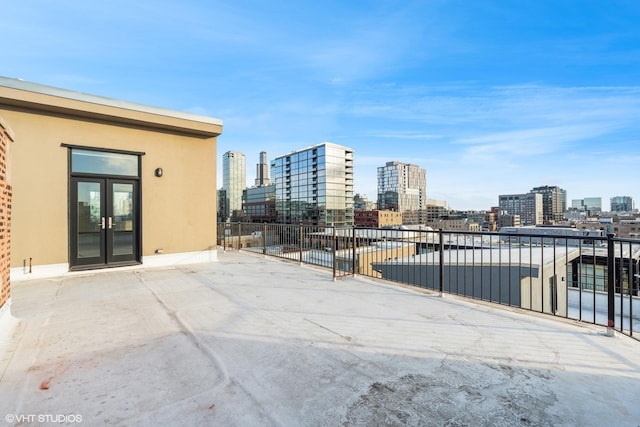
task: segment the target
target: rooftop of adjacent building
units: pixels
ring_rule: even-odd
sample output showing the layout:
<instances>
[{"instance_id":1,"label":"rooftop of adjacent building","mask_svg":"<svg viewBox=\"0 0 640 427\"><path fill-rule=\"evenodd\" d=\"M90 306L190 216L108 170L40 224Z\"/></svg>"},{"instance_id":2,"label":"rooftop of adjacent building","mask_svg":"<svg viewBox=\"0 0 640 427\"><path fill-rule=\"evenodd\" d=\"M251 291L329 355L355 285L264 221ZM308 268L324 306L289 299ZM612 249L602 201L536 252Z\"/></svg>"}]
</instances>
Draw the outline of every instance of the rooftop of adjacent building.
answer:
<instances>
[{"instance_id":1,"label":"rooftop of adjacent building","mask_svg":"<svg viewBox=\"0 0 640 427\"><path fill-rule=\"evenodd\" d=\"M333 281L327 270L301 266L241 252L221 252L217 263L74 273L53 279L13 282L11 314L0 319L0 413L4 416L43 414L75 414L88 424L147 425L481 425L502 426L527 425L636 426L640 416L638 397L640 378L639 342L623 336L609 337L602 328L550 318L450 296L444 296L357 277Z\"/></svg>"},{"instance_id":2,"label":"rooftop of adjacent building","mask_svg":"<svg viewBox=\"0 0 640 427\"><path fill-rule=\"evenodd\" d=\"M277 156L275 159L279 159L281 158L290 156L295 154L320 148L321 147L326 146L342 150L349 153L353 153L354 149L334 143L330 142L323 142L318 144L299 149L294 150L282 155Z\"/></svg>"}]
</instances>

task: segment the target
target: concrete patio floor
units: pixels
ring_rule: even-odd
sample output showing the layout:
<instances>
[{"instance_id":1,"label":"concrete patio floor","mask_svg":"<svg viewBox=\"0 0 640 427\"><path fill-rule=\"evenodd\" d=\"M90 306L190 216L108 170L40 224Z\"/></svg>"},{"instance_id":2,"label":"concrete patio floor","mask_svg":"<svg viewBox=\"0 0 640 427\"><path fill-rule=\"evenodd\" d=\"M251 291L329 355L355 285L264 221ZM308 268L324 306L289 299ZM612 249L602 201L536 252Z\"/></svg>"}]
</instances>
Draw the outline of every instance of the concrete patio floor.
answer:
<instances>
[{"instance_id":1,"label":"concrete patio floor","mask_svg":"<svg viewBox=\"0 0 640 427\"><path fill-rule=\"evenodd\" d=\"M244 253L219 252L219 262L167 268L112 270L13 283L11 314L0 319L0 416L7 425L76 425L80 419L84 425L349 426L640 426L640 343L627 337L607 337L603 328L559 320L447 296L427 293L357 277L331 281L331 272Z\"/></svg>"}]
</instances>

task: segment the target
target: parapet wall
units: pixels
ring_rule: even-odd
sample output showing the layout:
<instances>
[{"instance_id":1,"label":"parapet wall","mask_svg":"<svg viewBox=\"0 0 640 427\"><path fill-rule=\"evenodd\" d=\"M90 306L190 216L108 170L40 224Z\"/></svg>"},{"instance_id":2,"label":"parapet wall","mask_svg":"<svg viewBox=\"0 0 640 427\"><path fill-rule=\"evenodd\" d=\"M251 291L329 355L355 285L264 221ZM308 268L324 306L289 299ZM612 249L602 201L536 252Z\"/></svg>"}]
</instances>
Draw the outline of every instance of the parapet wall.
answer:
<instances>
[{"instance_id":1,"label":"parapet wall","mask_svg":"<svg viewBox=\"0 0 640 427\"><path fill-rule=\"evenodd\" d=\"M10 164L9 153L10 145L13 141L13 135L9 127L5 123L1 116L0 119L0 310L9 299L10 295L10 228L11 222L12 190L9 184Z\"/></svg>"}]
</instances>

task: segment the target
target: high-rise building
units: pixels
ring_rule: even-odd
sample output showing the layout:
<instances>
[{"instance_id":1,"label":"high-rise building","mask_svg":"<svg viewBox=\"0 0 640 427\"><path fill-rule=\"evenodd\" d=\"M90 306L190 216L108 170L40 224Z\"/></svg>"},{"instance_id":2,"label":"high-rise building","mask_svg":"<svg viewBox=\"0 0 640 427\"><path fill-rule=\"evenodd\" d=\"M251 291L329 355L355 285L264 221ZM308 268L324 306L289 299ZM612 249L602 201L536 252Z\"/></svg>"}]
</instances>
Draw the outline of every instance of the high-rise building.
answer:
<instances>
[{"instance_id":1,"label":"high-rise building","mask_svg":"<svg viewBox=\"0 0 640 427\"><path fill-rule=\"evenodd\" d=\"M354 211L371 211L376 210L377 206L376 202L372 201L369 201L366 195L362 195L358 193L354 195Z\"/></svg>"},{"instance_id":2,"label":"high-rise building","mask_svg":"<svg viewBox=\"0 0 640 427\"><path fill-rule=\"evenodd\" d=\"M567 195L566 191L556 186L543 186L534 188L529 192L543 195L543 224L554 224L563 221L565 212L567 207Z\"/></svg>"},{"instance_id":3,"label":"high-rise building","mask_svg":"<svg viewBox=\"0 0 640 427\"><path fill-rule=\"evenodd\" d=\"M277 217L275 207L275 185L270 184L267 159L267 152L260 152L259 162L256 166L256 171L255 186L243 190L242 201L243 219L249 222L263 222L272 223L277 221Z\"/></svg>"},{"instance_id":4,"label":"high-rise building","mask_svg":"<svg viewBox=\"0 0 640 427\"><path fill-rule=\"evenodd\" d=\"M268 171L267 153L263 151L260 154L260 161L257 165L256 169L256 173L255 186L258 187L269 185L270 183Z\"/></svg>"},{"instance_id":5,"label":"high-rise building","mask_svg":"<svg viewBox=\"0 0 640 427\"><path fill-rule=\"evenodd\" d=\"M543 223L543 195L538 193L528 193L523 194L499 195L499 210L501 214L512 215L519 215L522 226L539 225Z\"/></svg>"},{"instance_id":6,"label":"high-rise building","mask_svg":"<svg viewBox=\"0 0 640 427\"><path fill-rule=\"evenodd\" d=\"M271 175L276 187L276 209L278 216L278 222L344 226L354 225L353 193L354 177L354 149L326 142L278 157L271 162Z\"/></svg>"},{"instance_id":7,"label":"high-rise building","mask_svg":"<svg viewBox=\"0 0 640 427\"><path fill-rule=\"evenodd\" d=\"M499 229L505 227L521 227L521 223L520 216L516 214L517 215L513 215L506 214L502 215L498 216L497 226Z\"/></svg>"},{"instance_id":8,"label":"high-rise building","mask_svg":"<svg viewBox=\"0 0 640 427\"><path fill-rule=\"evenodd\" d=\"M602 199L599 197L589 197L591 198L577 199L572 200L572 209L579 211L584 211L591 215L599 213L602 211Z\"/></svg>"},{"instance_id":9,"label":"high-rise building","mask_svg":"<svg viewBox=\"0 0 640 427\"><path fill-rule=\"evenodd\" d=\"M394 161L385 163L386 165L377 169L378 187L378 208L382 210L393 210L403 213L403 224L424 224L427 218L426 175L426 170L416 165Z\"/></svg>"},{"instance_id":10,"label":"high-rise building","mask_svg":"<svg viewBox=\"0 0 640 427\"><path fill-rule=\"evenodd\" d=\"M630 212L634 210L634 204L633 199L629 196L615 196L610 199L611 212Z\"/></svg>"},{"instance_id":11,"label":"high-rise building","mask_svg":"<svg viewBox=\"0 0 640 427\"><path fill-rule=\"evenodd\" d=\"M242 211L242 199L243 191L246 187L246 157L242 152L228 151L223 156L223 188L226 192L226 209L225 216L228 218L234 214L234 211Z\"/></svg>"},{"instance_id":12,"label":"high-rise building","mask_svg":"<svg viewBox=\"0 0 640 427\"><path fill-rule=\"evenodd\" d=\"M277 216L275 206L275 185L264 185L245 189L243 193L243 211L247 220L251 222L270 223L277 222Z\"/></svg>"}]
</instances>

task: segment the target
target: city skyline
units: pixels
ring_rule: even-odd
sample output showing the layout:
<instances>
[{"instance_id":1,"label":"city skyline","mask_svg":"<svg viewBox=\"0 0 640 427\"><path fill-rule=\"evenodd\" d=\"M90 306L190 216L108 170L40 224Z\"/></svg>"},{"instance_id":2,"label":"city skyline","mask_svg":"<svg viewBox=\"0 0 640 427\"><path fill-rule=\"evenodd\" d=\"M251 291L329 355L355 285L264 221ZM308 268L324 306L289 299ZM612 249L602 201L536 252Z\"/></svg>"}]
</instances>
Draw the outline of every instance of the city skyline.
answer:
<instances>
[{"instance_id":1,"label":"city skyline","mask_svg":"<svg viewBox=\"0 0 640 427\"><path fill-rule=\"evenodd\" d=\"M354 148L355 192L376 199L376 168L392 160L416 165L427 170L427 198L447 201L454 210L483 210L498 204L498 195L525 192L535 186L556 185L567 190L569 200L601 196L606 211L611 197L627 195L639 200L636 171L639 162L640 68L640 6L636 2L547 0L512 3L488 0L478 3L451 1L359 4L300 2L208 2L191 0L174 4L141 1L134 4L117 1L107 4L73 1L57 4L39 0L4 4L5 23L0 29L4 57L0 75L98 95L221 118L225 122L216 160L220 166L222 153L233 150L245 153L250 166L256 164L260 151L267 151L269 159L326 141ZM221 166L217 186L222 186Z\"/></svg>"},{"instance_id":2,"label":"city skyline","mask_svg":"<svg viewBox=\"0 0 640 427\"><path fill-rule=\"evenodd\" d=\"M628 212L635 210L635 198L626 195L622 196L611 196L607 198L600 196L584 197L580 199L570 199L567 197L565 201L566 204L564 212L568 209L576 209L572 202L581 202L598 200L598 212L603 211L602 206L603 200L619 203L618 199L628 199L624 202L633 206L632 209L622 209L618 208L610 209L606 209L605 212L625 211ZM380 169L385 166L377 166L378 174L378 184L372 197L364 193L354 193L361 197L365 197L374 202L378 200L380 190L379 185L379 179ZM247 173L246 180L247 183L246 188L255 188L261 186L257 184L258 178L254 179ZM500 200L504 196L509 196L504 194L500 194L496 196L499 200L496 204L486 208L468 209L478 211L487 211L500 205ZM298 151L308 149L312 147L306 147L298 150L294 150L286 153L278 157L296 153ZM535 193L536 187L530 190L520 192L521 195ZM267 156L267 152L261 151L259 155L260 161ZM426 200L432 200L436 202L443 201L449 203L444 199L435 199L429 198ZM258 168L256 172L256 178L259 174L260 163L257 164ZM391 163L399 163L396 161L389 161L387 167ZM404 164L408 166L420 167L418 165ZM578 208L583 208L585 204L581 204ZM566 193L566 188L561 190ZM463 209L452 209L457 210L465 211Z\"/></svg>"}]
</instances>

